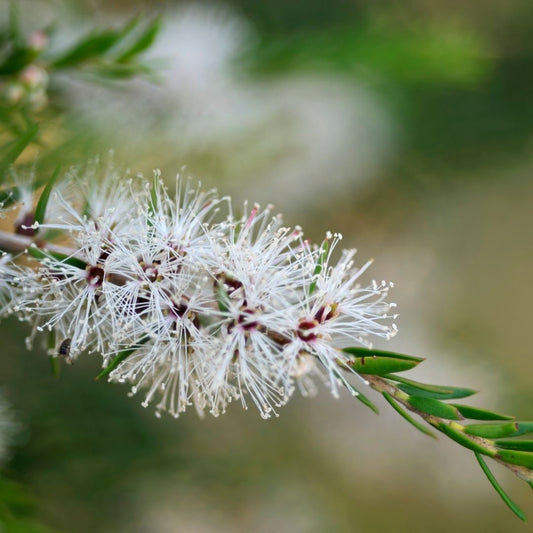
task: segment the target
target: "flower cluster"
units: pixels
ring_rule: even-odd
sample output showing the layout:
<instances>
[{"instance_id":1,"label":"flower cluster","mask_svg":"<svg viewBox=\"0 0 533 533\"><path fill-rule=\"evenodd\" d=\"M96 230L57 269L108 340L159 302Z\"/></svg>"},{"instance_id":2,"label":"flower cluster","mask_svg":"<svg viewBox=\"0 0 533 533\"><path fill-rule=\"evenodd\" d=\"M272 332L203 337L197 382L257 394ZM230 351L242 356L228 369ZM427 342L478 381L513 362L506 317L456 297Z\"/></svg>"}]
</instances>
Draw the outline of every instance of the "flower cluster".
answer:
<instances>
[{"instance_id":1,"label":"flower cluster","mask_svg":"<svg viewBox=\"0 0 533 533\"><path fill-rule=\"evenodd\" d=\"M30 342L39 331L49 331L49 354L73 360L85 351L102 353L104 372L112 382L130 382L132 395L142 390L145 395L143 406L155 401L157 413L165 410L176 417L190 405L218 416L231 401L253 402L265 419L286 403L297 386L304 394L314 391L314 378L322 379L336 396L340 384L354 391L349 382L350 358L341 348L356 344L368 346L370 336L389 338L396 332L390 303L385 302L390 285L384 282L360 285L360 278L369 265L354 268L354 250L343 250L337 263L332 259L341 236L328 234L320 246L314 246L304 239L301 229L284 228L281 218L256 205L237 214L228 198L221 198L178 176L175 193L170 193L157 172L150 183L139 177L122 177L108 168L102 181L91 180L90 191L74 171L51 194L44 220L31 226L48 245L30 245L27 251L36 264L18 263L7 255L0 265L3 313L13 313L34 324Z\"/></svg>"}]
</instances>

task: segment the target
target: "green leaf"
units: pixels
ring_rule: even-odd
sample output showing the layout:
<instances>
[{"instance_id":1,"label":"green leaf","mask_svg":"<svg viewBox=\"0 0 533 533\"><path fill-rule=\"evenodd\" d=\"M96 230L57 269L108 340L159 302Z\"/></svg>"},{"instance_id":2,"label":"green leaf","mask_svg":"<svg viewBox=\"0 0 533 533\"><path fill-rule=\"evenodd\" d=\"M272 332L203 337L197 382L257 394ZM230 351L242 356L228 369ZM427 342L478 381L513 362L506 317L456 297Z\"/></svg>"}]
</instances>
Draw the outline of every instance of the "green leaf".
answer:
<instances>
[{"instance_id":1,"label":"green leaf","mask_svg":"<svg viewBox=\"0 0 533 533\"><path fill-rule=\"evenodd\" d=\"M84 261L78 258L72 256L68 256L57 252L53 252L48 250L39 248L35 245L32 245L28 247L27 251L31 256L40 261L47 260L65 264L84 270L86 269L87 265Z\"/></svg>"},{"instance_id":2,"label":"green leaf","mask_svg":"<svg viewBox=\"0 0 533 533\"><path fill-rule=\"evenodd\" d=\"M4 154L0 160L0 183L4 183L4 177L7 170L17 159L27 146L36 138L38 131L38 127L35 123L29 126L28 130L17 139L5 145L2 149L3 154Z\"/></svg>"},{"instance_id":3,"label":"green leaf","mask_svg":"<svg viewBox=\"0 0 533 533\"><path fill-rule=\"evenodd\" d=\"M227 312L230 307L230 301L229 296L225 287L224 284L219 281L216 281L216 298L219 310L222 312Z\"/></svg>"},{"instance_id":4,"label":"green leaf","mask_svg":"<svg viewBox=\"0 0 533 533\"><path fill-rule=\"evenodd\" d=\"M360 374L377 375L384 376L396 372L400 372L409 370L417 366L420 362L408 360L375 355L368 356L356 357L347 363L353 370Z\"/></svg>"},{"instance_id":5,"label":"green leaf","mask_svg":"<svg viewBox=\"0 0 533 533\"><path fill-rule=\"evenodd\" d=\"M53 62L53 66L57 68L67 68L102 55L115 45L121 36L120 32L110 30L91 34L81 40L63 55Z\"/></svg>"},{"instance_id":6,"label":"green leaf","mask_svg":"<svg viewBox=\"0 0 533 533\"><path fill-rule=\"evenodd\" d=\"M465 432L469 434L487 438L495 438L514 437L533 432L533 422L501 422L503 423L471 424L465 427Z\"/></svg>"},{"instance_id":7,"label":"green leaf","mask_svg":"<svg viewBox=\"0 0 533 533\"><path fill-rule=\"evenodd\" d=\"M486 476L493 487L505 503L514 514L523 521L526 521L526 517L522 510L517 506L500 485L486 464L485 460L483 458L479 453L475 453L476 458Z\"/></svg>"},{"instance_id":8,"label":"green leaf","mask_svg":"<svg viewBox=\"0 0 533 533\"><path fill-rule=\"evenodd\" d=\"M40 225L44 222L45 215L47 206L51 192L59 175L60 168L59 164L54 171L50 179L43 190L37 204L35 211L35 222Z\"/></svg>"},{"instance_id":9,"label":"green leaf","mask_svg":"<svg viewBox=\"0 0 533 533\"><path fill-rule=\"evenodd\" d=\"M514 420L513 416L506 415L470 406L458 404L450 404L457 408L460 414L466 418L477 420Z\"/></svg>"},{"instance_id":10,"label":"green leaf","mask_svg":"<svg viewBox=\"0 0 533 533\"><path fill-rule=\"evenodd\" d=\"M316 265L313 274L313 280L309 287L309 296L312 295L316 288L318 275L321 273L325 259L327 258L327 254L329 249L329 242L327 238L322 242Z\"/></svg>"},{"instance_id":11,"label":"green leaf","mask_svg":"<svg viewBox=\"0 0 533 533\"><path fill-rule=\"evenodd\" d=\"M354 387L351 385L349 385L349 389L353 396L357 398L360 401L366 406L368 407L377 414L379 414L379 411L377 407L362 393Z\"/></svg>"},{"instance_id":12,"label":"green leaf","mask_svg":"<svg viewBox=\"0 0 533 533\"><path fill-rule=\"evenodd\" d=\"M388 402L400 415L417 429L423 433L433 438L437 438L436 437L435 433L414 418L398 404L388 392L384 391L382 393L385 398Z\"/></svg>"},{"instance_id":13,"label":"green leaf","mask_svg":"<svg viewBox=\"0 0 533 533\"><path fill-rule=\"evenodd\" d=\"M440 386L424 384L398 376L386 376L390 379L399 383L398 388L407 394L440 400L457 399L467 397L477 393L477 391L471 389L448 386Z\"/></svg>"},{"instance_id":14,"label":"green leaf","mask_svg":"<svg viewBox=\"0 0 533 533\"><path fill-rule=\"evenodd\" d=\"M139 348L149 340L149 336L145 336L135 345L120 352L117 355L96 377L95 379L98 380L108 375L115 369L127 358L131 355Z\"/></svg>"},{"instance_id":15,"label":"green leaf","mask_svg":"<svg viewBox=\"0 0 533 533\"><path fill-rule=\"evenodd\" d=\"M500 449L497 454L496 457L508 463L510 463L523 466L530 469L533 469L533 453L527 451L517 450L504 449Z\"/></svg>"},{"instance_id":16,"label":"green leaf","mask_svg":"<svg viewBox=\"0 0 533 533\"><path fill-rule=\"evenodd\" d=\"M371 350L367 348L359 347L348 347L341 350L345 353L355 356L348 364L352 369L361 374L378 375L383 376L390 373L404 371L413 368L425 359L422 358L378 350Z\"/></svg>"},{"instance_id":17,"label":"green leaf","mask_svg":"<svg viewBox=\"0 0 533 533\"><path fill-rule=\"evenodd\" d=\"M440 431L462 446L475 452L494 457L497 455L497 451L484 447L484 446L468 437L464 432L454 428L450 423L440 422L437 426Z\"/></svg>"},{"instance_id":18,"label":"green leaf","mask_svg":"<svg viewBox=\"0 0 533 533\"><path fill-rule=\"evenodd\" d=\"M362 357L370 357L374 356L391 358L401 360L409 361L419 363L424 361L424 358L418 357L386 351L380 350L376 350L363 347L348 347L341 350L344 352L355 356Z\"/></svg>"},{"instance_id":19,"label":"green leaf","mask_svg":"<svg viewBox=\"0 0 533 533\"><path fill-rule=\"evenodd\" d=\"M160 17L158 17L146 28L132 45L121 54L117 59L118 62L123 63L129 61L150 47L153 43L160 29L161 23Z\"/></svg>"},{"instance_id":20,"label":"green leaf","mask_svg":"<svg viewBox=\"0 0 533 533\"><path fill-rule=\"evenodd\" d=\"M495 444L500 448L511 450L516 450L529 452L533 452L533 440L527 440L505 439L499 439L495 440Z\"/></svg>"},{"instance_id":21,"label":"green leaf","mask_svg":"<svg viewBox=\"0 0 533 533\"><path fill-rule=\"evenodd\" d=\"M410 396L407 401L414 408L427 414L446 419L453 420L460 420L463 418L456 407L442 402L436 399L426 397Z\"/></svg>"}]
</instances>

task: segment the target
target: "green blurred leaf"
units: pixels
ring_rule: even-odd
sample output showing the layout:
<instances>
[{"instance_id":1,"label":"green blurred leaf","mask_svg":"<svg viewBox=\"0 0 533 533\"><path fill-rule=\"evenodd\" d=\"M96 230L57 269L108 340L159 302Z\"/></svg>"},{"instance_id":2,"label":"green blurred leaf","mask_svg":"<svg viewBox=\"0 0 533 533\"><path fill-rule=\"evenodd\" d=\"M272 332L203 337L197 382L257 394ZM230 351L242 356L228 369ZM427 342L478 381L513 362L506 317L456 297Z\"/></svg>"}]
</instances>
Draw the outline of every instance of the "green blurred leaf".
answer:
<instances>
[{"instance_id":1,"label":"green blurred leaf","mask_svg":"<svg viewBox=\"0 0 533 533\"><path fill-rule=\"evenodd\" d=\"M115 358L97 375L95 379L98 380L102 378L107 376L115 369L126 359L131 355L139 348L149 340L149 336L145 336L137 342L137 344L119 352Z\"/></svg>"},{"instance_id":2,"label":"green blurred leaf","mask_svg":"<svg viewBox=\"0 0 533 533\"><path fill-rule=\"evenodd\" d=\"M465 431L470 434L488 438L493 438L514 437L524 435L529 433L533 433L533 422L509 422L507 423L481 424L471 424L465 427Z\"/></svg>"},{"instance_id":3,"label":"green blurred leaf","mask_svg":"<svg viewBox=\"0 0 533 533\"><path fill-rule=\"evenodd\" d=\"M477 420L514 420L514 417L470 406L458 404L449 404L454 406L458 410L460 414L466 418Z\"/></svg>"},{"instance_id":4,"label":"green blurred leaf","mask_svg":"<svg viewBox=\"0 0 533 533\"><path fill-rule=\"evenodd\" d=\"M57 179L59 175L60 169L59 164L54 171L50 179L43 190L37 204L35 211L35 222L41 225L44 221L46 210L50 195Z\"/></svg>"},{"instance_id":5,"label":"green blurred leaf","mask_svg":"<svg viewBox=\"0 0 533 533\"><path fill-rule=\"evenodd\" d=\"M373 357L374 355L378 357L384 357L413 362L419 363L424 361L425 358L418 357L386 351L380 350L376 350L363 347L349 347L341 349L343 352L359 357Z\"/></svg>"},{"instance_id":6,"label":"green blurred leaf","mask_svg":"<svg viewBox=\"0 0 533 533\"><path fill-rule=\"evenodd\" d=\"M439 400L458 399L470 396L477 393L477 391L470 389L457 387L430 385L421 383L399 376L388 376L386 377L399 383L398 388L408 394L421 397L431 398Z\"/></svg>"},{"instance_id":7,"label":"green blurred leaf","mask_svg":"<svg viewBox=\"0 0 533 533\"><path fill-rule=\"evenodd\" d=\"M33 124L18 138L3 146L0 151L2 155L0 157L0 183L4 183L6 172L11 165L14 164L17 159L27 146L33 142L37 136L38 130L37 124Z\"/></svg>"},{"instance_id":8,"label":"green blurred leaf","mask_svg":"<svg viewBox=\"0 0 533 533\"><path fill-rule=\"evenodd\" d=\"M465 432L468 434L491 439L513 436L517 434L519 427L518 422L501 422L503 423L472 424L465 426Z\"/></svg>"},{"instance_id":9,"label":"green blurred leaf","mask_svg":"<svg viewBox=\"0 0 533 533\"><path fill-rule=\"evenodd\" d=\"M533 452L505 449L500 449L496 457L501 459L506 462L526 467L526 468L533 469Z\"/></svg>"},{"instance_id":10,"label":"green blurred leaf","mask_svg":"<svg viewBox=\"0 0 533 533\"><path fill-rule=\"evenodd\" d=\"M423 361L423 358L379 350L373 350L361 347L349 347L341 349L343 352L352 356L351 362L345 363L357 372L361 374L378 375L390 377L389 374L408 370L413 368Z\"/></svg>"},{"instance_id":11,"label":"green blurred leaf","mask_svg":"<svg viewBox=\"0 0 533 533\"><path fill-rule=\"evenodd\" d=\"M414 418L398 404L388 392L384 391L382 393L385 398L392 407L407 421L411 424L417 429L423 433L433 438L437 438L436 437L435 433Z\"/></svg>"},{"instance_id":12,"label":"green blurred leaf","mask_svg":"<svg viewBox=\"0 0 533 533\"><path fill-rule=\"evenodd\" d=\"M219 311L226 312L230 309L230 301L229 296L225 287L223 283L217 280L216 283L216 298Z\"/></svg>"},{"instance_id":13,"label":"green blurred leaf","mask_svg":"<svg viewBox=\"0 0 533 533\"><path fill-rule=\"evenodd\" d=\"M499 439L495 441L497 446L504 449L513 450L517 450L524 451L533 452L533 440L528 440L506 439Z\"/></svg>"},{"instance_id":14,"label":"green blurred leaf","mask_svg":"<svg viewBox=\"0 0 533 533\"><path fill-rule=\"evenodd\" d=\"M463 418L456 407L442 402L436 399L426 397L410 396L407 401L414 408L427 414L450 420L460 420Z\"/></svg>"},{"instance_id":15,"label":"green blurred leaf","mask_svg":"<svg viewBox=\"0 0 533 533\"><path fill-rule=\"evenodd\" d=\"M476 452L475 455L483 471L492 485L496 491L500 496L504 502L517 517L526 522L526 516L522 511L507 494L504 490L499 484L494 476L486 464L481 454Z\"/></svg>"},{"instance_id":16,"label":"green blurred leaf","mask_svg":"<svg viewBox=\"0 0 533 533\"><path fill-rule=\"evenodd\" d=\"M496 457L497 451L487 448L471 439L471 438L462 431L452 426L452 424L442 422L438 424L438 429L450 438L462 446L475 452L492 457Z\"/></svg>"},{"instance_id":17,"label":"green blurred leaf","mask_svg":"<svg viewBox=\"0 0 533 533\"><path fill-rule=\"evenodd\" d=\"M353 74L358 77L378 74L397 83L410 84L451 84L468 86L486 76L491 67L491 61L487 59L487 45L477 36L469 32L462 32L450 27L435 25L431 27L415 25L398 27L391 24L356 26L342 30L338 28L287 37L261 41L248 60L252 71L262 73L275 73L300 70L339 70L345 75Z\"/></svg>"},{"instance_id":18,"label":"green blurred leaf","mask_svg":"<svg viewBox=\"0 0 533 533\"><path fill-rule=\"evenodd\" d=\"M366 406L368 407L377 414L379 414L379 410L378 409L373 402L372 402L362 393L354 387L351 385L348 387L354 397L355 397Z\"/></svg>"},{"instance_id":19,"label":"green blurred leaf","mask_svg":"<svg viewBox=\"0 0 533 533\"><path fill-rule=\"evenodd\" d=\"M121 33L113 30L103 31L104 32L93 33L82 39L62 56L55 60L52 64L55 68L67 68L102 55L115 45L121 37Z\"/></svg>"},{"instance_id":20,"label":"green blurred leaf","mask_svg":"<svg viewBox=\"0 0 533 533\"><path fill-rule=\"evenodd\" d=\"M406 371L415 367L420 363L417 361L374 355L370 355L368 356L356 357L347 363L355 372L362 374L386 376L392 373Z\"/></svg>"},{"instance_id":21,"label":"green blurred leaf","mask_svg":"<svg viewBox=\"0 0 533 533\"><path fill-rule=\"evenodd\" d=\"M55 252L44 249L39 248L35 245L30 245L27 250L29 255L40 261L47 260L65 264L84 270L86 269L87 265L84 261L78 258Z\"/></svg>"},{"instance_id":22,"label":"green blurred leaf","mask_svg":"<svg viewBox=\"0 0 533 533\"><path fill-rule=\"evenodd\" d=\"M124 63L129 61L150 47L153 43L160 29L161 23L160 16L151 23L131 45L131 46L115 59L120 63Z\"/></svg>"}]
</instances>

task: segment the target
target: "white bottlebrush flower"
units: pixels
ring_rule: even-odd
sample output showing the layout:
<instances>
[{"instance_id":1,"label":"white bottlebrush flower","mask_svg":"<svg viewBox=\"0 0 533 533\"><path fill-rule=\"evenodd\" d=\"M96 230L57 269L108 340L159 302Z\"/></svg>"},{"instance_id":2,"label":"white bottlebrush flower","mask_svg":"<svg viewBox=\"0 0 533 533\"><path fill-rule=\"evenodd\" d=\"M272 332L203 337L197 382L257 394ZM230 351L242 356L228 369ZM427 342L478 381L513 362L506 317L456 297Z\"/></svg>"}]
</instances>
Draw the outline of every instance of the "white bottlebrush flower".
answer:
<instances>
[{"instance_id":1,"label":"white bottlebrush flower","mask_svg":"<svg viewBox=\"0 0 533 533\"><path fill-rule=\"evenodd\" d=\"M137 232L140 220L137 208L139 202L146 203L147 193L144 180L139 176L132 177L128 172L120 172L114 168L111 153L106 164L97 159L92 160L82 172L78 167L71 168L63 180L53 189L42 228L66 231L76 239L84 239L88 243L108 240L112 231L115 236L122 236Z\"/></svg>"},{"instance_id":2,"label":"white bottlebrush flower","mask_svg":"<svg viewBox=\"0 0 533 533\"><path fill-rule=\"evenodd\" d=\"M69 357L76 357L82 350L102 351L106 345L107 339L113 338L113 332L109 329L111 309L102 298L102 285L109 282L105 279L108 274L103 263L98 262L97 250L92 247L93 254L86 266L59 261L52 256L42 260L42 266L36 271L30 268L26 268L19 281L22 288L22 293L14 310L34 325L32 337L38 332L47 330L55 332L56 338L54 353L58 355L62 342L69 340Z\"/></svg>"},{"instance_id":3,"label":"white bottlebrush flower","mask_svg":"<svg viewBox=\"0 0 533 533\"><path fill-rule=\"evenodd\" d=\"M46 329L56 333L48 345L52 355L62 354L74 358L84 350L101 352L110 381L131 383L131 392L146 394L142 405L155 404L157 412L166 411L176 417L190 405L216 416L224 412L230 402L253 403L266 419L289 400L297 384L305 392L312 391L314 376L320 376L337 396L340 383L350 388L345 371L350 369L350 358L341 348L356 345L369 345L372 337L390 338L396 331L387 298L390 285L384 282L361 285L359 280L371 262L356 270L353 265L354 250L344 250L338 262L333 262L333 252L341 237L328 235L322 247L313 247L303 240L301 229L284 228L281 217L272 215L271 208L245 207L242 216L236 216L230 201L178 177L175 194L169 193L157 171L150 182L128 179L113 185L120 175L108 167L98 189L82 188L76 192L68 181L79 184L81 173L71 171L61 189L53 194L53 207L45 222L37 228L41 237L51 229L62 232L69 248L30 249L40 266L37 270L27 263L15 268L7 255L0 264L0 307L33 323L33 334ZM92 180L98 173L92 165L89 175ZM7 303L10 298L17 302L13 307Z\"/></svg>"},{"instance_id":4,"label":"white bottlebrush flower","mask_svg":"<svg viewBox=\"0 0 533 533\"><path fill-rule=\"evenodd\" d=\"M385 301L392 284L372 282L369 286L361 286L358 280L370 265L370 261L360 268L354 268L353 260L356 250L343 250L340 260L336 264L332 264L332 254L341 237L328 235L319 253L318 263L316 255L311 255L308 268L303 273L307 280L308 291L301 294L301 306L294 308L298 312L291 318L295 321L292 331L291 342L286 344L285 350L289 361L294 365L292 371L296 378L301 378L317 371L316 364L323 368L333 394L338 396L338 386L339 382L350 388L345 376L345 370L349 370L349 356L341 352L342 348L355 345L371 346L370 337L382 337L388 339L397 332L395 324L390 321L397 317L388 313L396 305Z\"/></svg>"},{"instance_id":5,"label":"white bottlebrush flower","mask_svg":"<svg viewBox=\"0 0 533 533\"><path fill-rule=\"evenodd\" d=\"M210 269L217 295L219 309L208 329L216 340L203 363L204 384L212 402L211 412L216 415L224 411L227 403L233 399L239 399L246 408L246 395L250 395L262 415L267 418L278 407L286 403L292 392L292 379L285 370L280 339L285 339L287 324L286 316L287 310L297 298L297 293L302 291L299 261L297 251L301 246L301 232L282 227L280 216L272 217L270 208L260 212L257 205L250 212L237 221L231 215L225 223L221 224L212 244L212 253Z\"/></svg>"}]
</instances>

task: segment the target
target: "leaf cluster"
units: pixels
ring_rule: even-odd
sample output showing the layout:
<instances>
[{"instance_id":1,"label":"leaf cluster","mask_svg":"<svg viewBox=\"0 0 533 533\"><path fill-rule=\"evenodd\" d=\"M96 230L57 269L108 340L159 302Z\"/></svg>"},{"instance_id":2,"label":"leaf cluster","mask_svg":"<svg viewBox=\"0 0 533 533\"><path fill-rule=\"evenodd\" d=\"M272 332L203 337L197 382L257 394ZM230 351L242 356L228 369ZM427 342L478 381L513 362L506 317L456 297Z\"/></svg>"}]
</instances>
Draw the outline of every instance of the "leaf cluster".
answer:
<instances>
[{"instance_id":1,"label":"leaf cluster","mask_svg":"<svg viewBox=\"0 0 533 533\"><path fill-rule=\"evenodd\" d=\"M533 434L533 422L515 420L515 417L459 403L453 401L474 395L477 391L467 388L426 384L411 380L396 374L411 369L421 363L424 359L392 352L373 350L365 348L353 347L342 350L352 356L350 367L370 383L403 418L423 433L432 437L436 436L431 427L474 453L484 473L507 506L521 519L525 521L525 515L499 484L487 465L484 458L488 457L505 466L533 488L533 440L520 439L523 435ZM377 409L366 397L364 403L377 412Z\"/></svg>"}]
</instances>

